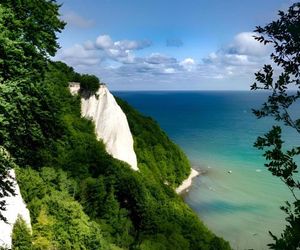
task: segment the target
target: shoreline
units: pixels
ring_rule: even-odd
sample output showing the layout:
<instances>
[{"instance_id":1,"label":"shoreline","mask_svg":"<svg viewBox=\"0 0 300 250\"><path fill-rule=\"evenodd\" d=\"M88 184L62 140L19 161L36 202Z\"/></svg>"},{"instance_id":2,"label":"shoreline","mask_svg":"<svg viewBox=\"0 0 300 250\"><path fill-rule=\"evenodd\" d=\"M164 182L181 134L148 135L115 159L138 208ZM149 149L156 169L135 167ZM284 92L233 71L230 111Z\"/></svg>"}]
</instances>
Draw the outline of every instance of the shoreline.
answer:
<instances>
[{"instance_id":1,"label":"shoreline","mask_svg":"<svg viewBox=\"0 0 300 250\"><path fill-rule=\"evenodd\" d=\"M192 184L192 182L194 178L200 175L200 172L192 168L191 167L191 172L187 179L184 180L181 185L176 188L175 191L178 194L180 194L184 192L185 191L189 191L187 190Z\"/></svg>"}]
</instances>

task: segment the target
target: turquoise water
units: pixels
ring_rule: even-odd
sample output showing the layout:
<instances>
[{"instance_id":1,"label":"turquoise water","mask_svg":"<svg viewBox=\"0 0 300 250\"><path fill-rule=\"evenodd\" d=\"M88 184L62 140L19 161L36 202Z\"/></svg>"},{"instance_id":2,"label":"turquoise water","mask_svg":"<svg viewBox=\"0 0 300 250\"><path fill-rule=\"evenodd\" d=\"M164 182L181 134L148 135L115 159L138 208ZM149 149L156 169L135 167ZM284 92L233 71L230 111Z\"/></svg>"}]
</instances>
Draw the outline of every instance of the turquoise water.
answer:
<instances>
[{"instance_id":1,"label":"turquoise water","mask_svg":"<svg viewBox=\"0 0 300 250\"><path fill-rule=\"evenodd\" d=\"M184 199L197 213L202 220L213 232L229 241L234 249L268 249L266 244L272 241L268 233L269 230L278 235L285 225L285 214L278 208L286 200L292 200L291 194L287 189L277 178L272 176L263 166L264 160L260 152L252 146L257 136L262 134L270 129L273 123L272 119L264 119L256 120L250 109L259 107L266 97L266 93L240 92L115 92L114 94L126 100L142 113L153 117L168 134L186 152L194 168L206 172L195 179L189 192L184 195ZM294 131L286 129L284 133L284 139L293 145L300 145L299 136ZM299 114L299 105L294 107L294 112Z\"/></svg>"}]
</instances>

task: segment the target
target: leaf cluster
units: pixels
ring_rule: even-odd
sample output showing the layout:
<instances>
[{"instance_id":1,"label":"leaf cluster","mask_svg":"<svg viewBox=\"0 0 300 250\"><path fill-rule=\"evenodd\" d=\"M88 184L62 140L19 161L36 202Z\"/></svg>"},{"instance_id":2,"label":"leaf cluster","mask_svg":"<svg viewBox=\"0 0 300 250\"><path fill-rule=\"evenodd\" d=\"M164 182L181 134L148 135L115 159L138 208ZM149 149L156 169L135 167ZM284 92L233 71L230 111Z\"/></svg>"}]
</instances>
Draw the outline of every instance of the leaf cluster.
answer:
<instances>
[{"instance_id":1,"label":"leaf cluster","mask_svg":"<svg viewBox=\"0 0 300 250\"><path fill-rule=\"evenodd\" d=\"M57 40L57 34L64 28L65 24L59 17L59 5L54 1L44 0L40 1L26 0L1 0L0 5L0 82L11 79L27 77L37 80L43 75L48 57L53 56L59 47Z\"/></svg>"}]
</instances>

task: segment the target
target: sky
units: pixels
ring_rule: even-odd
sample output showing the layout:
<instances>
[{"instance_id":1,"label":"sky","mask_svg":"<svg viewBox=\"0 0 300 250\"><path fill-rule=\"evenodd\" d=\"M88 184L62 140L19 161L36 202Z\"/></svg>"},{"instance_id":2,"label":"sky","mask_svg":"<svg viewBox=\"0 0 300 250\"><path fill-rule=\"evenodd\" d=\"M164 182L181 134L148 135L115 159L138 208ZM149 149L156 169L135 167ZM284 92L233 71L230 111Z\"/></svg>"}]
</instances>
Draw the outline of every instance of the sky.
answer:
<instances>
[{"instance_id":1,"label":"sky","mask_svg":"<svg viewBox=\"0 0 300 250\"><path fill-rule=\"evenodd\" d=\"M123 0L59 0L61 17L67 24L63 32L58 35L61 47L54 59L63 61L81 73L94 74L112 90L249 90L251 85L254 81L254 75L265 63L269 63L269 58L272 48L261 44L253 39L255 26L264 26L277 18L278 10L285 10L296 1L288 0Z\"/></svg>"}]
</instances>

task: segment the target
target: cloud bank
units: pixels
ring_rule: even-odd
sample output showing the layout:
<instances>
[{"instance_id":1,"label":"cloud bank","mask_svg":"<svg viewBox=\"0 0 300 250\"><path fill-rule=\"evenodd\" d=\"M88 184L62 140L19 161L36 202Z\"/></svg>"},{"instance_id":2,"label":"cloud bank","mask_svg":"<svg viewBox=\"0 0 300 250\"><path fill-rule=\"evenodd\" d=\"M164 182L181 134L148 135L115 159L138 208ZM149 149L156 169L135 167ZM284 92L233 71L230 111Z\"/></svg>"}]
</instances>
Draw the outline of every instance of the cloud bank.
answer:
<instances>
[{"instance_id":1,"label":"cloud bank","mask_svg":"<svg viewBox=\"0 0 300 250\"><path fill-rule=\"evenodd\" d=\"M74 67L81 72L87 72L95 74L101 77L104 81L109 83L115 89L248 89L253 80L254 72L258 71L264 63L269 62L270 48L261 44L254 39L255 32L244 32L236 35L232 40L232 42L210 53L200 60L196 60L192 55L181 59L158 52L141 56L139 52L153 45L150 40L113 40L110 36L106 34L98 36L94 41L87 41L82 44L76 44L69 48L60 50L55 59L61 60Z\"/></svg>"}]
</instances>

